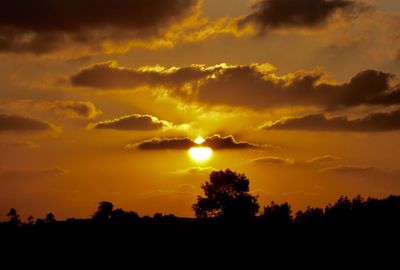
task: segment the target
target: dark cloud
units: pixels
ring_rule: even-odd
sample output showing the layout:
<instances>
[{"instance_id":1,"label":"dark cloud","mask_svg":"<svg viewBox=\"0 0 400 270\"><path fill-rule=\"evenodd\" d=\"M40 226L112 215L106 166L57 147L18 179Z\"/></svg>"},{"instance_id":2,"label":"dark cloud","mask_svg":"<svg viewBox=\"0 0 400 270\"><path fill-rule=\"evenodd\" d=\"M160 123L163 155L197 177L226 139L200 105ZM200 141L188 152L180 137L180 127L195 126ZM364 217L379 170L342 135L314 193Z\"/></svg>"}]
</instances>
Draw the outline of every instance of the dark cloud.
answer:
<instances>
[{"instance_id":1,"label":"dark cloud","mask_svg":"<svg viewBox=\"0 0 400 270\"><path fill-rule=\"evenodd\" d=\"M148 130L158 130L167 127L172 126L172 124L168 122L163 120L159 120L157 117L149 115L132 114L111 120L106 120L94 123L89 124L88 128L93 129L108 129L128 131L133 130L143 131Z\"/></svg>"},{"instance_id":2,"label":"dark cloud","mask_svg":"<svg viewBox=\"0 0 400 270\"><path fill-rule=\"evenodd\" d=\"M170 138L164 139L154 138L156 139L147 140L137 144L137 148L143 150L177 150L188 149L195 146L196 145L193 141L188 138Z\"/></svg>"},{"instance_id":3,"label":"dark cloud","mask_svg":"<svg viewBox=\"0 0 400 270\"><path fill-rule=\"evenodd\" d=\"M272 29L288 27L315 27L326 23L332 14L338 10L351 11L355 5L355 1L339 0L262 0L255 3L253 7L254 12L239 21L239 26L251 23L256 25L260 31L264 31L267 29Z\"/></svg>"},{"instance_id":4,"label":"dark cloud","mask_svg":"<svg viewBox=\"0 0 400 270\"><path fill-rule=\"evenodd\" d=\"M345 117L338 117L328 118L321 114L309 115L303 117L282 119L272 123L264 125L263 129L274 130L298 130L321 131L331 131L354 132L379 132L400 130L400 109L389 113L374 113L362 118L350 120Z\"/></svg>"},{"instance_id":5,"label":"dark cloud","mask_svg":"<svg viewBox=\"0 0 400 270\"><path fill-rule=\"evenodd\" d=\"M294 165L295 163L294 159L286 158L271 156L267 156L269 157L263 157L252 160L251 163L260 164L280 165Z\"/></svg>"},{"instance_id":6,"label":"dark cloud","mask_svg":"<svg viewBox=\"0 0 400 270\"><path fill-rule=\"evenodd\" d=\"M202 79L211 74L215 69L206 69L200 66L196 66L157 70L121 68L117 66L117 62L108 62L97 64L83 69L78 73L70 77L71 85L78 86L105 89L121 88L125 89L134 88L145 85L155 86L156 85L164 85L172 87L179 86L185 83Z\"/></svg>"},{"instance_id":7,"label":"dark cloud","mask_svg":"<svg viewBox=\"0 0 400 270\"><path fill-rule=\"evenodd\" d=\"M16 115L12 115L0 114L0 132L5 132L9 131L14 132L32 132L49 131L54 129L50 124L41 120L39 120L27 117Z\"/></svg>"},{"instance_id":8,"label":"dark cloud","mask_svg":"<svg viewBox=\"0 0 400 270\"><path fill-rule=\"evenodd\" d=\"M11 51L18 52L27 51L35 53L44 53L61 48L69 42L92 44L110 40L118 40L122 38L138 38L159 36L171 25L182 20L194 11L198 3L197 0L91 0L80 1L60 0L39 0L35 1L13 0L4 0L0 12L0 51Z\"/></svg>"},{"instance_id":9,"label":"dark cloud","mask_svg":"<svg viewBox=\"0 0 400 270\"><path fill-rule=\"evenodd\" d=\"M218 134L209 137L208 136L202 144L203 146L207 146L213 149L244 149L255 148L260 147L257 145L252 143L246 142L237 142L233 136L232 135L226 136L225 137Z\"/></svg>"},{"instance_id":10,"label":"dark cloud","mask_svg":"<svg viewBox=\"0 0 400 270\"><path fill-rule=\"evenodd\" d=\"M89 119L94 118L103 113L98 109L96 107L92 102L84 101L75 101L61 100L63 101L41 102L36 104L36 106L42 109L46 109L53 110L57 114L67 118L85 118Z\"/></svg>"},{"instance_id":11,"label":"dark cloud","mask_svg":"<svg viewBox=\"0 0 400 270\"><path fill-rule=\"evenodd\" d=\"M209 67L199 66L166 69L161 67L157 70L141 68L134 69L122 68L112 62L108 62L95 65L84 69L70 78L71 83L76 86L81 86L106 89L133 88L145 85L151 86L162 85L166 87L170 95L184 100L188 102L198 102L203 104L237 106L259 109L264 109L273 107L296 106L310 106L328 109L337 109L360 105L387 105L400 104L400 87L392 85L396 76L388 73L372 70L366 70L357 74L348 82L340 84L324 81L324 73L313 71L300 71L279 76L274 73L271 65L254 64L239 66L228 66L223 64Z\"/></svg>"},{"instance_id":12,"label":"dark cloud","mask_svg":"<svg viewBox=\"0 0 400 270\"><path fill-rule=\"evenodd\" d=\"M178 138L171 138L161 139L157 138L145 141L135 144L126 146L129 148L133 148L135 147L142 150L184 150L188 149L192 147L196 147L200 146L209 147L213 149L248 149L260 147L255 144L250 143L246 142L237 142L234 137L230 135L225 137L218 134L205 138L205 141L201 145L197 144L192 140L186 137Z\"/></svg>"},{"instance_id":13,"label":"dark cloud","mask_svg":"<svg viewBox=\"0 0 400 270\"><path fill-rule=\"evenodd\" d=\"M386 104L385 102L393 103L393 101L389 101L382 98L400 91L391 88L390 83L393 76L390 74L371 70L367 70L359 73L347 83L340 84L336 84L324 82L321 73L311 72L299 72L280 77L270 72L261 71L258 66L253 65L251 66L239 66L228 68L218 74L213 78L207 79L198 89L197 100L203 103L242 106L262 109L263 108L289 106L315 106L327 108L347 107L365 104Z\"/></svg>"}]
</instances>

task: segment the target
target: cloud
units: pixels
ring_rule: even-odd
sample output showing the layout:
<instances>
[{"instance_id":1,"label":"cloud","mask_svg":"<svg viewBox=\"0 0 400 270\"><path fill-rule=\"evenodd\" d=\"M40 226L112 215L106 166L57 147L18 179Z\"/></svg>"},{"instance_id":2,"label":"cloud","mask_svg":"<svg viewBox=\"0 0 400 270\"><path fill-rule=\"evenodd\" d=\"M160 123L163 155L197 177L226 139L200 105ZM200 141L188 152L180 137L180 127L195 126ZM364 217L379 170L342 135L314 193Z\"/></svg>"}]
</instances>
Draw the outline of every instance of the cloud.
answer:
<instances>
[{"instance_id":1,"label":"cloud","mask_svg":"<svg viewBox=\"0 0 400 270\"><path fill-rule=\"evenodd\" d=\"M0 147L11 148L22 148L35 150L40 148L40 145L36 143L28 141L19 141L15 142L0 142Z\"/></svg>"},{"instance_id":2,"label":"cloud","mask_svg":"<svg viewBox=\"0 0 400 270\"><path fill-rule=\"evenodd\" d=\"M50 124L41 120L39 120L23 116L16 115L12 115L0 114L0 132L34 132L53 131L56 129Z\"/></svg>"},{"instance_id":3,"label":"cloud","mask_svg":"<svg viewBox=\"0 0 400 270\"><path fill-rule=\"evenodd\" d=\"M101 114L102 114L101 110L97 109L95 105L91 102L87 101L78 101L60 100L58 101L49 101L36 103L34 107L41 109L46 109L54 111L57 114L63 117L70 118L76 118L91 119L96 117Z\"/></svg>"},{"instance_id":4,"label":"cloud","mask_svg":"<svg viewBox=\"0 0 400 270\"><path fill-rule=\"evenodd\" d=\"M365 104L380 104L385 105L388 101L381 98L400 91L397 89L392 89L390 85L393 75L377 71L369 70L361 72L356 75L347 83L340 84L325 82L322 73L317 71L301 71L280 76L276 75L270 70L264 70L257 64L252 65L228 67L214 76L207 79L197 89L197 93L196 100L203 103L217 105L226 105L241 106L259 109L275 107L294 106L313 106L331 109L331 108L348 107Z\"/></svg>"},{"instance_id":5,"label":"cloud","mask_svg":"<svg viewBox=\"0 0 400 270\"><path fill-rule=\"evenodd\" d=\"M325 155L325 156L316 157L311 159L306 162L309 164L324 164L338 162L336 161L341 160L337 157L329 155Z\"/></svg>"},{"instance_id":6,"label":"cloud","mask_svg":"<svg viewBox=\"0 0 400 270\"><path fill-rule=\"evenodd\" d=\"M339 84L326 80L323 72L317 70L309 71L299 71L278 76L274 71L275 67L270 64L230 65L222 64L211 66L194 65L187 67L176 67L168 68L160 66L156 67L122 68L117 66L116 62L105 62L84 69L69 78L73 86L81 86L99 89L133 89L143 86L164 86L162 92L186 102L195 102L210 105L223 105L245 107L256 109L261 109L290 106L310 106L328 109L336 109L362 105L389 105L400 104L400 87L394 83L396 77L392 74L374 70L366 70L358 73L348 82Z\"/></svg>"},{"instance_id":7,"label":"cloud","mask_svg":"<svg viewBox=\"0 0 400 270\"><path fill-rule=\"evenodd\" d=\"M328 118L321 114L307 115L307 116L292 118L284 118L274 122L265 124L262 128L268 130L295 130L318 131L331 131L354 132L379 132L400 130L400 110L396 110L388 113L373 113L363 118L351 120L345 117L338 117Z\"/></svg>"},{"instance_id":8,"label":"cloud","mask_svg":"<svg viewBox=\"0 0 400 270\"><path fill-rule=\"evenodd\" d=\"M202 144L202 146L207 146L212 148L213 149L247 149L260 147L257 145L252 143L246 142L237 142L233 136L231 135L225 136L225 137L218 134L205 138L205 140Z\"/></svg>"},{"instance_id":9,"label":"cloud","mask_svg":"<svg viewBox=\"0 0 400 270\"><path fill-rule=\"evenodd\" d=\"M213 167L192 167L190 168L189 168L172 172L174 174L186 175L197 174L208 174L213 171L214 171L218 170Z\"/></svg>"},{"instance_id":10,"label":"cloud","mask_svg":"<svg viewBox=\"0 0 400 270\"><path fill-rule=\"evenodd\" d=\"M340 0L259 0L253 6L253 12L239 21L239 26L250 24L256 25L260 32L267 30L281 28L315 27L325 24L334 13L339 10L348 12L353 11L356 5L356 1Z\"/></svg>"},{"instance_id":11,"label":"cloud","mask_svg":"<svg viewBox=\"0 0 400 270\"><path fill-rule=\"evenodd\" d=\"M345 165L341 165L339 166L327 168L320 170L321 172L330 173L350 174L364 174L381 172L381 170L375 167L365 167L359 166Z\"/></svg>"},{"instance_id":12,"label":"cloud","mask_svg":"<svg viewBox=\"0 0 400 270\"><path fill-rule=\"evenodd\" d=\"M129 149L136 148L142 150L179 150L188 149L194 146L195 146L195 144L191 139L187 138L166 138L162 139L158 138L154 138L154 139L147 140L136 144L131 144L127 145L127 148L131 148Z\"/></svg>"},{"instance_id":13,"label":"cloud","mask_svg":"<svg viewBox=\"0 0 400 270\"><path fill-rule=\"evenodd\" d=\"M57 1L47 0L30 1L18 0L5 0L0 11L0 51L13 52L26 52L41 54L63 49L69 45L85 45L93 49L104 49L103 47L110 49L110 43L142 41L165 35L173 25L180 23L195 13L198 5L198 0L119 0L115 1L105 0L95 0L77 1L61 0Z\"/></svg>"},{"instance_id":14,"label":"cloud","mask_svg":"<svg viewBox=\"0 0 400 270\"><path fill-rule=\"evenodd\" d=\"M194 141L187 137L180 138L163 138L165 139L156 138L133 144L126 145L128 149L136 148L142 150L184 150L188 149L192 147L197 147L200 145L195 143ZM201 145L209 147L213 149L249 149L253 148L262 147L252 143L246 142L237 142L232 135L226 136L225 137L218 134L205 138L205 141Z\"/></svg>"},{"instance_id":15,"label":"cloud","mask_svg":"<svg viewBox=\"0 0 400 270\"><path fill-rule=\"evenodd\" d=\"M260 164L279 165L294 165L295 163L294 159L286 158L271 156L267 156L269 157L263 157L255 159L252 160L251 163Z\"/></svg>"},{"instance_id":16,"label":"cloud","mask_svg":"<svg viewBox=\"0 0 400 270\"><path fill-rule=\"evenodd\" d=\"M194 186L193 186L189 184L181 184L172 189L168 190L156 190L150 191L146 193L145 194L146 197L152 197L156 196L156 197L160 196L175 197L191 197L195 196L194 191L195 190Z\"/></svg>"},{"instance_id":17,"label":"cloud","mask_svg":"<svg viewBox=\"0 0 400 270\"><path fill-rule=\"evenodd\" d=\"M57 167L51 167L53 168L36 169L32 169L12 168L0 168L0 176L2 176L6 178L13 177L36 177L50 175L56 175L65 174L69 173L69 171L65 169Z\"/></svg>"},{"instance_id":18,"label":"cloud","mask_svg":"<svg viewBox=\"0 0 400 270\"><path fill-rule=\"evenodd\" d=\"M171 87L177 87L189 82L202 79L213 73L218 67L205 68L204 66L198 65L176 68L178 67L166 68L161 66L145 67L138 68L136 69L119 67L116 61L111 61L97 64L84 68L76 74L70 77L71 85L78 86L105 89L131 89L146 85L150 86L163 85Z\"/></svg>"},{"instance_id":19,"label":"cloud","mask_svg":"<svg viewBox=\"0 0 400 270\"><path fill-rule=\"evenodd\" d=\"M109 129L127 131L136 131L159 130L165 128L173 126L173 124L164 120L159 120L157 117L149 115L131 114L133 115L128 115L113 119L114 120L106 120L94 123L90 123L88 126L89 129Z\"/></svg>"}]
</instances>

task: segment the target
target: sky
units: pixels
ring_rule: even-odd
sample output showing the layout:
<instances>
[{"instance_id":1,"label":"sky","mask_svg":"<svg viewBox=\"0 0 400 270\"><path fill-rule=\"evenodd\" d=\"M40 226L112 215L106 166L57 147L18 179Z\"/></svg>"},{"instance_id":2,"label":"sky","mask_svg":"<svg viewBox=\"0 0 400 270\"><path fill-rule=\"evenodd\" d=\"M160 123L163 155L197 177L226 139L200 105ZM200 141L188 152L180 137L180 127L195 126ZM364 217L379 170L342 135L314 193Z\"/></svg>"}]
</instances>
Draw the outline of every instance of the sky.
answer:
<instances>
[{"instance_id":1,"label":"sky","mask_svg":"<svg viewBox=\"0 0 400 270\"><path fill-rule=\"evenodd\" d=\"M400 75L400 3L396 0L150 0L89 0L85 1L49 0L30 1L6 0L0 12L0 213L1 220L12 206L24 217L42 217L51 211L60 219L71 217L90 217L100 201L111 201L116 207L135 211L141 215L152 215L157 212L188 217L195 216L191 208L211 171L230 169L246 175L250 180L251 193L259 195L259 204L290 202L294 212L310 206L321 207L343 196L382 197L400 192ZM199 148L213 152L202 160L188 149ZM194 142L199 136L205 140L200 146Z\"/></svg>"}]
</instances>

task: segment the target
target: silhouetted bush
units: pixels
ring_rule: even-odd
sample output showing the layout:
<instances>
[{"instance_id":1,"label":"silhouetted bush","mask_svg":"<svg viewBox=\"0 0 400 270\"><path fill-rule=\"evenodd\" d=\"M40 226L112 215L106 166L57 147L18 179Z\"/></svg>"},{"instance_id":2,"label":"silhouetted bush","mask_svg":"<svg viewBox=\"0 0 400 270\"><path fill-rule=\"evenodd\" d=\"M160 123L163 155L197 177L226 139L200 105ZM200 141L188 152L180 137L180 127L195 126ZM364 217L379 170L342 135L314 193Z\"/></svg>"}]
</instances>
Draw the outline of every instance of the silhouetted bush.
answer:
<instances>
[{"instance_id":1,"label":"silhouetted bush","mask_svg":"<svg viewBox=\"0 0 400 270\"><path fill-rule=\"evenodd\" d=\"M319 208L315 208L307 207L307 210L304 212L300 211L296 213L296 215L294 219L294 223L296 224L305 225L322 225L324 221L324 213L323 209Z\"/></svg>"},{"instance_id":2,"label":"silhouetted bush","mask_svg":"<svg viewBox=\"0 0 400 270\"><path fill-rule=\"evenodd\" d=\"M284 203L280 205L273 202L268 206L264 207L264 211L261 215L261 219L268 223L268 224L276 226L284 226L292 224L292 217L291 213L292 213L290 205L288 203Z\"/></svg>"}]
</instances>

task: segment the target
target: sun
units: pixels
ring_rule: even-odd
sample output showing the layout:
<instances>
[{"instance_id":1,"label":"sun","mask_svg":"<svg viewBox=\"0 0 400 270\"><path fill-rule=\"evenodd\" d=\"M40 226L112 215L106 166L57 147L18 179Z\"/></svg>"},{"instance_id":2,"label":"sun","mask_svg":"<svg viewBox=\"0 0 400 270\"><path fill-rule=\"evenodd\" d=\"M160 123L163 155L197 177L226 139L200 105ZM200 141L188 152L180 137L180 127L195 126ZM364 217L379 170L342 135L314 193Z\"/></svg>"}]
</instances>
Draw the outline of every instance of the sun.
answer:
<instances>
[{"instance_id":1,"label":"sun","mask_svg":"<svg viewBox=\"0 0 400 270\"><path fill-rule=\"evenodd\" d=\"M192 159L196 161L205 161L209 159L212 155L212 149L208 147L193 147L189 149L189 154Z\"/></svg>"}]
</instances>

